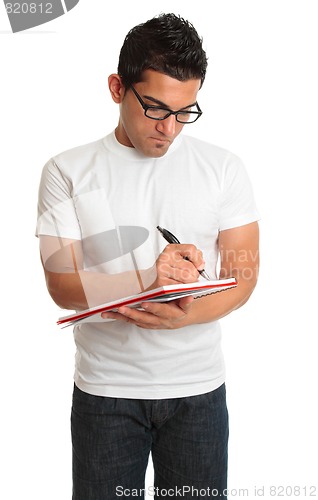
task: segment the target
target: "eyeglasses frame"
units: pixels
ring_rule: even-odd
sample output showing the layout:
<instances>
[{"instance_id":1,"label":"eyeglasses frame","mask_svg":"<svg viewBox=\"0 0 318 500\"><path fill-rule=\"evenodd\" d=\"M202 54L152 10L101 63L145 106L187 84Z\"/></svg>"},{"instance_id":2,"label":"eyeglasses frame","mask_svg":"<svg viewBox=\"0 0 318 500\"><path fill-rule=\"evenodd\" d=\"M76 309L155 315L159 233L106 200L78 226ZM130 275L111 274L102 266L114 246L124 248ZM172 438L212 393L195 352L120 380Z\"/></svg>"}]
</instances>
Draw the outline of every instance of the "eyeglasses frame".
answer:
<instances>
[{"instance_id":1,"label":"eyeglasses frame","mask_svg":"<svg viewBox=\"0 0 318 500\"><path fill-rule=\"evenodd\" d=\"M131 89L138 100L144 111L144 114L147 118L158 121L162 121L169 117L170 115L174 115L178 123L187 124L191 124L196 122L200 117L203 113L197 101L193 104L197 106L198 111L185 111L185 108L177 111L172 111L171 109L159 106L151 105L147 105L143 100L133 85L129 85ZM160 118L151 117L146 114L149 109L160 109L168 112L164 117ZM178 120L178 114L190 114L197 115L195 120L191 121L192 122L184 121L182 122Z\"/></svg>"}]
</instances>

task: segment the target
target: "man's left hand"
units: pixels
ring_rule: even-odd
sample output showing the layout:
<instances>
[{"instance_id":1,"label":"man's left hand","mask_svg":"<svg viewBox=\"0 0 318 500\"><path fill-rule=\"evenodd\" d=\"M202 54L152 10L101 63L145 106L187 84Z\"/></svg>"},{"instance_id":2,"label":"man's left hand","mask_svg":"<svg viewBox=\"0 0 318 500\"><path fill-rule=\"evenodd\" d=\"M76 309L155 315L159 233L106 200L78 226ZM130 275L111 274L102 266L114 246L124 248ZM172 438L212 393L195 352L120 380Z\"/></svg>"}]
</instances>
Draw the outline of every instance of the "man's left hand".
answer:
<instances>
[{"instance_id":1,"label":"man's left hand","mask_svg":"<svg viewBox=\"0 0 318 500\"><path fill-rule=\"evenodd\" d=\"M190 312L194 299L193 297L189 296L167 303L145 302L140 305L143 310L132 308L125 306L119 308L117 312L110 312L102 313L102 317L105 319L112 319L127 322L135 325L141 328L150 329L176 329L185 326L185 321L187 316Z\"/></svg>"}]
</instances>

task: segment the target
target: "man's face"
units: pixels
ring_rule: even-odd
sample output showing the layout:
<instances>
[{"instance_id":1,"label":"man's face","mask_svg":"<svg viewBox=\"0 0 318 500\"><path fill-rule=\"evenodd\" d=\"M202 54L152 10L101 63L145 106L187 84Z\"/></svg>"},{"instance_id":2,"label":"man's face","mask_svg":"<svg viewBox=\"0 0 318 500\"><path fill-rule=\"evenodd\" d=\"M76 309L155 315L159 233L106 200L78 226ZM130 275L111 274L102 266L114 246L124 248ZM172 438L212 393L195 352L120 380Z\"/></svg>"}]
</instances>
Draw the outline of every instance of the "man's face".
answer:
<instances>
[{"instance_id":1,"label":"man's face","mask_svg":"<svg viewBox=\"0 0 318 500\"><path fill-rule=\"evenodd\" d=\"M176 121L176 117L173 114L164 120L159 121L150 119L144 115L144 111L139 101L131 89L127 89L125 94L122 98L120 105L120 115L119 122L116 132L117 140L122 144L129 147L133 147L146 156L155 158L163 156L167 151L174 140L180 133L184 125ZM134 84L134 87L146 105L159 106L176 111L195 103L197 99L197 95L201 82L199 79L182 82L161 73L151 70L146 70L143 74L143 78L141 82Z\"/></svg>"}]
</instances>

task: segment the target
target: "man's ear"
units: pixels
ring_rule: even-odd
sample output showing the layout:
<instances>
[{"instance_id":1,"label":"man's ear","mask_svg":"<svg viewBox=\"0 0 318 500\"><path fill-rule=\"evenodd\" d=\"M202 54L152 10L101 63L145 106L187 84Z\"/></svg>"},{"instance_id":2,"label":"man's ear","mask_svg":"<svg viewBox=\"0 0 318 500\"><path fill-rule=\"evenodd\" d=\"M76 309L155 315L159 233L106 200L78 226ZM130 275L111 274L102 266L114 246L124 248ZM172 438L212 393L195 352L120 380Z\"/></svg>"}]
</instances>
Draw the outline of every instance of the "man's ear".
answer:
<instances>
[{"instance_id":1,"label":"man's ear","mask_svg":"<svg viewBox=\"0 0 318 500\"><path fill-rule=\"evenodd\" d=\"M111 74L108 79L108 84L111 95L112 98L115 103L120 104L122 101L125 94L125 88L122 83L120 76L117 74Z\"/></svg>"}]
</instances>

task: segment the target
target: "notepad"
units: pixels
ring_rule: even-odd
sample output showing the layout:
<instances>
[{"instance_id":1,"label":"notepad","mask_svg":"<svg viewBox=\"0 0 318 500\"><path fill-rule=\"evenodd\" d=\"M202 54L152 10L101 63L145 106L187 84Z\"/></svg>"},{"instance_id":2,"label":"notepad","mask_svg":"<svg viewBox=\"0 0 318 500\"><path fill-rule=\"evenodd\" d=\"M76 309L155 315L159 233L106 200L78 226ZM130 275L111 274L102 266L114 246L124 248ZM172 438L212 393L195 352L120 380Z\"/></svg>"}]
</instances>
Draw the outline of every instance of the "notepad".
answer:
<instances>
[{"instance_id":1,"label":"notepad","mask_svg":"<svg viewBox=\"0 0 318 500\"><path fill-rule=\"evenodd\" d=\"M98 306L74 313L70 315L59 318L57 324L64 327L77 324L84 322L101 322L101 313L109 311L117 311L119 307L124 306L135 307L140 307L143 302L167 302L188 296L192 296L196 298L202 297L206 295L230 289L237 286L237 282L235 278L231 277L226 279L203 281L185 284L178 284L168 285L157 288L135 295L122 298L118 300L102 304Z\"/></svg>"}]
</instances>

